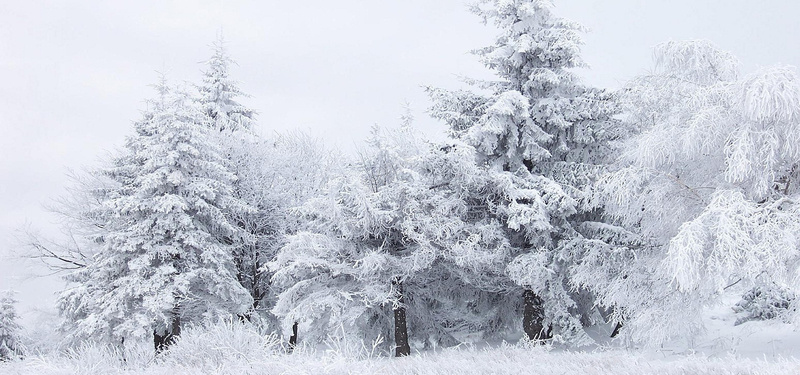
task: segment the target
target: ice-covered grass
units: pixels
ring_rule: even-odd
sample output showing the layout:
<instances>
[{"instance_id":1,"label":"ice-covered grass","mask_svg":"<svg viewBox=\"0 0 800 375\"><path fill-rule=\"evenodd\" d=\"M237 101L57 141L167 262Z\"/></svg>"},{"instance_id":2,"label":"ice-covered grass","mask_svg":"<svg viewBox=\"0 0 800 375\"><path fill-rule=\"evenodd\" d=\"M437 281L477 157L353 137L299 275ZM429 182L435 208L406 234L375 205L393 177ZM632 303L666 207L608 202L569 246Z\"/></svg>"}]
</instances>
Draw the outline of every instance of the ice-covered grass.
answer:
<instances>
[{"instance_id":1,"label":"ice-covered grass","mask_svg":"<svg viewBox=\"0 0 800 375\"><path fill-rule=\"evenodd\" d=\"M450 349L434 353L417 354L404 358L380 358L356 359L328 354L310 355L302 353L290 354L272 354L250 358L237 355L221 356L211 352L208 359L195 356L184 358L172 353L159 360L148 360L144 357L123 362L117 352L90 347L62 356L33 357L21 362L0 364L0 374L168 374L172 375L193 374L455 374L627 374L699 374L800 374L800 360L784 359L768 361L751 359L690 357L656 359L620 351L588 353L551 352L541 349L528 349L513 347L504 347L484 350Z\"/></svg>"},{"instance_id":2,"label":"ice-covered grass","mask_svg":"<svg viewBox=\"0 0 800 375\"><path fill-rule=\"evenodd\" d=\"M151 348L144 343L130 346L123 350L88 344L66 352L30 356L22 361L0 364L0 374L167 374L172 375L197 374L457 374L651 374L800 374L800 360L792 358L769 358L711 357L704 355L667 355L663 353L638 353L619 349L589 352L571 352L551 350L542 347L528 348L508 344L482 349L465 347L413 354L405 358L384 357L373 345L358 344L344 340L329 341L327 348L317 349L302 347L290 355L277 338L262 335L242 325L228 322L204 329L190 329L185 332L180 342L158 358L154 358Z\"/></svg>"}]
</instances>

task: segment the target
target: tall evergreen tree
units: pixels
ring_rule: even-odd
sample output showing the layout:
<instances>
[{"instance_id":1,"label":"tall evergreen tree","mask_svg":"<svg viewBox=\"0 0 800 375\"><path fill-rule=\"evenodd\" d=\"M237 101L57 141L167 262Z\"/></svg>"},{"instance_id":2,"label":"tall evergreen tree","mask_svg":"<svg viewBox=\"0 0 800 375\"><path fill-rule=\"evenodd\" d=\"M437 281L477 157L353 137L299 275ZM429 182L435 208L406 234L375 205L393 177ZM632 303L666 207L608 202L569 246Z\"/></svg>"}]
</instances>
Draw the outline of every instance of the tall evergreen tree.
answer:
<instances>
[{"instance_id":1,"label":"tall evergreen tree","mask_svg":"<svg viewBox=\"0 0 800 375\"><path fill-rule=\"evenodd\" d=\"M536 191L517 188L525 182L498 184L474 163L474 148L456 141L443 145L433 145L422 141L408 125L394 131L375 130L354 171L332 181L321 197L312 199L299 210L307 224L301 232L292 236L271 265L275 273L273 281L282 288L274 312L284 319L284 329L300 321L308 340L323 339L329 335L346 334L369 340L379 335L394 337L396 355L406 355L413 343L428 347L453 345L474 340L495 338L508 331L516 317L513 312L522 304L509 293L520 289L504 274L510 247L498 217L510 215L506 206L494 204L511 198L541 198Z\"/></svg>"},{"instance_id":2,"label":"tall evergreen tree","mask_svg":"<svg viewBox=\"0 0 800 375\"><path fill-rule=\"evenodd\" d=\"M202 73L202 82L195 86L198 93L197 102L203 113L205 124L211 129L209 140L219 148L225 165L236 177L233 186L233 195L251 205L255 209L242 211L235 207L224 211L225 216L235 225L241 229L237 238L230 238L224 233L217 234L221 240L233 245L233 253L237 279L244 288L249 291L253 300L252 308L244 316L253 321L254 311L258 310L267 294L264 285L264 278L261 269L264 262L263 251L264 237L272 235L274 223L269 222L264 216L269 216L270 207L265 207L263 187L253 185L247 180L254 180L264 166L265 160L261 159L260 140L253 131L255 112L239 103L236 99L247 96L238 88L238 82L230 78L230 66L235 63L230 57L225 46L225 42L221 35L212 45L213 56L205 63L206 68Z\"/></svg>"},{"instance_id":3,"label":"tall evergreen tree","mask_svg":"<svg viewBox=\"0 0 800 375\"><path fill-rule=\"evenodd\" d=\"M527 192L525 197L510 195L500 204L506 207L502 220L512 249L507 258L507 275L523 288L523 328L530 339L548 338L552 332L574 343L585 342L581 320L588 322L593 304L591 297L574 287L570 275L571 265L578 259L586 246L597 240L582 222L599 219L586 204L585 192L596 172L597 166L607 160L616 140L626 134L613 119L617 106L612 94L584 85L571 69L585 65L580 58L580 25L552 15L549 2L540 0L483 0L471 8L477 15L499 27L501 32L494 45L475 51L483 63L499 77L493 81L467 81L476 91L455 91L428 89L434 103L430 113L448 124L451 135L476 147L479 162L495 179L497 184L518 184L511 191Z\"/></svg>"},{"instance_id":4,"label":"tall evergreen tree","mask_svg":"<svg viewBox=\"0 0 800 375\"><path fill-rule=\"evenodd\" d=\"M72 276L78 285L62 294L60 302L64 315L73 321L77 335L116 340L153 334L156 350L162 350L178 334L184 323L244 313L253 302L248 293L236 280L230 244L220 242L219 233L235 239L241 230L228 221L223 212L234 207L243 210L251 209L232 195L232 184L235 178L225 167L216 147L208 141L202 114L185 92L170 90L163 81L158 85L159 99L149 103L152 107L145 114L144 119L135 124L135 134L127 139L125 154L114 161L114 167L103 172L117 184L101 204L109 213L100 251L92 262Z\"/></svg>"}]
</instances>

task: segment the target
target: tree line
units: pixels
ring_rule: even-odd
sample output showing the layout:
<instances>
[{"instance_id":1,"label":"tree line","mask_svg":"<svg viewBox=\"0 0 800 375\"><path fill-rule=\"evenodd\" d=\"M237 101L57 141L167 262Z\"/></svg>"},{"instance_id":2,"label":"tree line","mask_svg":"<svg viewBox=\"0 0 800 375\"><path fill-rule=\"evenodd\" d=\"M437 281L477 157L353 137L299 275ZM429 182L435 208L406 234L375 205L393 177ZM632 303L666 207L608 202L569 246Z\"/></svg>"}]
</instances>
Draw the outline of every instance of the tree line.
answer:
<instances>
[{"instance_id":1,"label":"tree line","mask_svg":"<svg viewBox=\"0 0 800 375\"><path fill-rule=\"evenodd\" d=\"M494 43L473 53L495 76L490 80L465 79L463 89L425 87L432 104L428 113L447 126L447 140L432 143L416 131L409 110L395 127L375 127L355 158L337 154L310 136L296 133L260 137L255 112L239 102L245 95L230 75L231 61L222 43L216 44L198 85L174 86L162 79L122 148L102 166L80 176L60 210L75 241L58 249L33 240L37 255L67 269L68 286L57 299L65 334L75 341L95 340L118 344L135 339L152 339L156 352L169 347L184 326L233 317L288 338L291 346L339 334L366 341L386 336L396 356L410 355L411 350L503 337L518 332L533 343L552 342L575 348L594 343L586 328L606 325L609 335L651 345L690 337L702 330L701 311L731 291L744 296L739 308L745 319L779 318L792 322L797 318L794 298L798 277L800 213L797 202L800 153L800 90L795 69L778 65L741 77L736 58L705 41L669 42L657 46L655 68L614 91L587 86L573 70L585 66L580 56L582 26L555 15L548 0L482 0L470 10L499 30Z\"/></svg>"}]
</instances>

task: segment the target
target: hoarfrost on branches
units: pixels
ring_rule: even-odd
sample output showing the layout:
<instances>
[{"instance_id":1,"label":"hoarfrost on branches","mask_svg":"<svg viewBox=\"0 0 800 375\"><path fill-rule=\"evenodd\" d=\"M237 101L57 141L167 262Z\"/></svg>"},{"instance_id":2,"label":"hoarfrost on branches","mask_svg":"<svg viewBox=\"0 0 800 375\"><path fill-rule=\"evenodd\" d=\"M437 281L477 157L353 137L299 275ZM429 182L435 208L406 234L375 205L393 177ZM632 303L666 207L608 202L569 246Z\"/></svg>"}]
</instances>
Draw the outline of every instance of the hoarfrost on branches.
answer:
<instances>
[{"instance_id":1,"label":"hoarfrost on branches","mask_svg":"<svg viewBox=\"0 0 800 375\"><path fill-rule=\"evenodd\" d=\"M125 151L104 174L117 184L99 204L107 211L100 250L88 265L69 276L76 285L62 293L59 303L72 335L115 342L126 337L142 337L154 332L158 335L179 334L180 324L242 313L253 303L250 296L236 280L230 245L221 241L221 237L234 238L242 231L225 219L224 210L237 206L241 211L252 209L232 195L232 184L235 178L225 167L216 147L208 141L202 113L184 91L170 89L163 81L157 87L159 98L149 103L151 107L135 125L135 134L127 139Z\"/></svg>"},{"instance_id":2,"label":"hoarfrost on branches","mask_svg":"<svg viewBox=\"0 0 800 375\"><path fill-rule=\"evenodd\" d=\"M525 303L523 324L530 339L547 338L552 333L572 345L581 345L590 341L583 331L584 324L592 324L594 307L591 296L571 275L587 246L603 240L590 238L594 233L580 233L581 223L601 220L585 194L628 130L612 117L619 111L614 94L583 85L572 69L583 65L580 54L582 28L577 24L553 15L549 1L524 0L506 1L484 0L472 7L473 11L483 19L498 26L501 32L494 45L473 52L498 76L496 81L465 81L476 89L472 91L454 91L432 88L428 91L434 103L430 113L450 125L450 134L475 148L479 165L502 193L497 200L487 199L487 207L502 223L509 246L505 273L525 290L518 290Z\"/></svg>"},{"instance_id":3,"label":"hoarfrost on branches","mask_svg":"<svg viewBox=\"0 0 800 375\"><path fill-rule=\"evenodd\" d=\"M642 325L633 328L644 341L661 342L671 337L691 335L700 329L699 312L705 306L715 303L726 289L734 286L739 289L773 283L796 291L798 283L797 265L798 197L798 164L800 157L797 140L800 133L800 87L795 69L782 66L764 68L740 79L735 58L704 41L667 42L658 47L654 73L633 79L623 96L629 123L638 130L620 161L620 169L605 176L598 190L607 213L621 224L639 233L649 245L639 251L641 257L650 257L650 268L639 268L634 261L623 274L653 273L645 282L651 293L638 293L644 304L609 288L605 293L628 307L626 312ZM623 284L643 278L638 276L616 281Z\"/></svg>"}]
</instances>

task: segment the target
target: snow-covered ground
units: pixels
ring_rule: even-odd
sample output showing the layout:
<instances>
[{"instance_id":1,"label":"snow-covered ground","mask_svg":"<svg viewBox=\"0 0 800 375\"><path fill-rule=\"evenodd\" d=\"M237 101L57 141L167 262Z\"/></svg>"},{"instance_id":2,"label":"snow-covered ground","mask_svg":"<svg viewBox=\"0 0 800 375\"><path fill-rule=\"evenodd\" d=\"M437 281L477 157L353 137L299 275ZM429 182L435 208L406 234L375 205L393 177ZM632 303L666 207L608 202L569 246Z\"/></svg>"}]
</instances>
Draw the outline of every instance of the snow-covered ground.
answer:
<instances>
[{"instance_id":1,"label":"snow-covered ground","mask_svg":"<svg viewBox=\"0 0 800 375\"><path fill-rule=\"evenodd\" d=\"M734 315L729 308L720 307L707 313L707 332L692 343L684 344L677 343L656 349L627 349L614 346L613 342L606 347L583 351L566 351L545 347L527 348L519 345L501 344L482 348L465 346L429 352L417 352L406 358L385 357L368 345L350 343L343 341L329 341L326 346L317 349L301 348L293 354L287 354L276 339L262 336L238 324L225 323L203 330L189 329L180 342L160 358L154 360L150 346L145 343L130 348L123 354L106 348L88 345L59 355L49 354L30 356L23 361L0 364L0 374L168 374L172 375L193 374L598 374L800 374L800 333L779 322L750 322L733 327Z\"/></svg>"},{"instance_id":2,"label":"snow-covered ground","mask_svg":"<svg viewBox=\"0 0 800 375\"><path fill-rule=\"evenodd\" d=\"M192 361L181 361L177 358L167 356L162 361L142 363L129 360L127 365L106 351L91 349L75 353L71 356L31 358L23 362L0 365L0 372L6 374L259 374L598 374L800 374L800 362L796 359L746 359L734 357L710 358L701 355L689 356L667 356L663 358L655 358L651 355L635 354L623 351L615 351L584 353L564 352L549 352L543 349L527 349L508 346L486 350L468 349L449 349L434 353L423 353L404 358L388 358L354 359L333 354L316 356L307 354L277 355L255 358L231 356L223 360L199 359Z\"/></svg>"},{"instance_id":3,"label":"snow-covered ground","mask_svg":"<svg viewBox=\"0 0 800 375\"><path fill-rule=\"evenodd\" d=\"M730 307L738 297L730 296L722 304L707 311L703 319L706 331L692 342L688 343L668 345L663 348L663 352L670 352L678 355L695 353L714 358L726 358L732 355L739 357L755 359L762 358L770 360L789 357L800 358L800 332L793 326L777 320L761 321L751 321L735 326L736 316ZM797 373L800 374L800 368Z\"/></svg>"}]
</instances>

